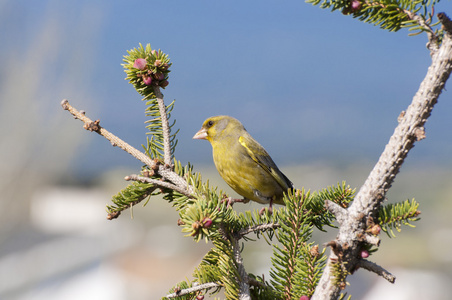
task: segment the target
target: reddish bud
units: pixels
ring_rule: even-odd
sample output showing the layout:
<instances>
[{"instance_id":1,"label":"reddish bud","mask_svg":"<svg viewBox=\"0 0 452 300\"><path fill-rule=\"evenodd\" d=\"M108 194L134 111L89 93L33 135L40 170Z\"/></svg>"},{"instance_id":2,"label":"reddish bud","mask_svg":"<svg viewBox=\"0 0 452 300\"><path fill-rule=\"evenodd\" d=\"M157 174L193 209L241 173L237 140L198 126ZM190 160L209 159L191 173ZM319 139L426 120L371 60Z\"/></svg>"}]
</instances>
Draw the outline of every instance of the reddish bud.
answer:
<instances>
[{"instance_id":1,"label":"reddish bud","mask_svg":"<svg viewBox=\"0 0 452 300\"><path fill-rule=\"evenodd\" d=\"M199 295L195 298L198 300L203 300L204 299L204 295Z\"/></svg>"},{"instance_id":2,"label":"reddish bud","mask_svg":"<svg viewBox=\"0 0 452 300\"><path fill-rule=\"evenodd\" d=\"M352 0L350 4L350 7L352 12L357 11L361 8L362 4L359 0Z\"/></svg>"},{"instance_id":3,"label":"reddish bud","mask_svg":"<svg viewBox=\"0 0 452 300\"><path fill-rule=\"evenodd\" d=\"M154 66L159 67L161 64L161 60L155 60L154 65Z\"/></svg>"},{"instance_id":4,"label":"reddish bud","mask_svg":"<svg viewBox=\"0 0 452 300\"><path fill-rule=\"evenodd\" d=\"M212 225L213 221L209 218L205 217L207 218L204 218L203 222L203 226L204 228L208 228Z\"/></svg>"},{"instance_id":5,"label":"reddish bud","mask_svg":"<svg viewBox=\"0 0 452 300\"><path fill-rule=\"evenodd\" d=\"M360 251L360 254L361 258L365 258L369 257L369 252L367 250L363 249Z\"/></svg>"},{"instance_id":6,"label":"reddish bud","mask_svg":"<svg viewBox=\"0 0 452 300\"><path fill-rule=\"evenodd\" d=\"M153 56L157 56L158 55L158 51L154 50L152 50L151 53Z\"/></svg>"},{"instance_id":7,"label":"reddish bud","mask_svg":"<svg viewBox=\"0 0 452 300\"><path fill-rule=\"evenodd\" d=\"M149 76L144 76L143 79L143 83L146 85L151 85L152 81L152 78Z\"/></svg>"},{"instance_id":8,"label":"reddish bud","mask_svg":"<svg viewBox=\"0 0 452 300\"><path fill-rule=\"evenodd\" d=\"M165 75L163 73L159 72L155 73L153 73L153 77L157 80L159 80L159 81L164 79L165 77Z\"/></svg>"},{"instance_id":9,"label":"reddish bud","mask_svg":"<svg viewBox=\"0 0 452 300\"><path fill-rule=\"evenodd\" d=\"M139 69L139 70L143 70L145 69L147 64L146 59L140 58L139 58L135 60L133 67Z\"/></svg>"},{"instance_id":10,"label":"reddish bud","mask_svg":"<svg viewBox=\"0 0 452 300\"><path fill-rule=\"evenodd\" d=\"M310 297L309 297L305 295L304 295L300 297L300 300L310 300Z\"/></svg>"},{"instance_id":11,"label":"reddish bud","mask_svg":"<svg viewBox=\"0 0 452 300\"><path fill-rule=\"evenodd\" d=\"M159 85L160 87L165 88L167 85L168 87L169 82L166 80L162 81L159 83Z\"/></svg>"}]
</instances>

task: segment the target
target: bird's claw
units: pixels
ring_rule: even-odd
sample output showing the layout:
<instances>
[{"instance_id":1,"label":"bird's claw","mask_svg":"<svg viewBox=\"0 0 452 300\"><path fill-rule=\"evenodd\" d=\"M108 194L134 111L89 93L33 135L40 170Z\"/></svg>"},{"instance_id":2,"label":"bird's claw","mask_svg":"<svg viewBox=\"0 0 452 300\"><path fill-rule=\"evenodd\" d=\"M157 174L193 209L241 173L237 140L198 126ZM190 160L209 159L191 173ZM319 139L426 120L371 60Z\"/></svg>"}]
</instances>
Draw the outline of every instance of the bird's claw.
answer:
<instances>
[{"instance_id":1,"label":"bird's claw","mask_svg":"<svg viewBox=\"0 0 452 300\"><path fill-rule=\"evenodd\" d=\"M228 208L232 207L234 203L239 202L245 203L249 202L249 200L244 198L242 199L235 199L231 197L229 197L222 199L221 202L227 202L227 208Z\"/></svg>"},{"instance_id":2,"label":"bird's claw","mask_svg":"<svg viewBox=\"0 0 452 300\"><path fill-rule=\"evenodd\" d=\"M269 206L268 208L268 212L271 216L273 212L272 206L273 202L273 200L270 200ZM264 207L259 211L259 215L261 216L263 215L265 211L265 207Z\"/></svg>"},{"instance_id":3,"label":"bird's claw","mask_svg":"<svg viewBox=\"0 0 452 300\"><path fill-rule=\"evenodd\" d=\"M269 206L268 209L265 207L264 207L259 211L259 215L261 216L266 212L264 211L268 211L268 214L272 215L273 211L272 206Z\"/></svg>"}]
</instances>

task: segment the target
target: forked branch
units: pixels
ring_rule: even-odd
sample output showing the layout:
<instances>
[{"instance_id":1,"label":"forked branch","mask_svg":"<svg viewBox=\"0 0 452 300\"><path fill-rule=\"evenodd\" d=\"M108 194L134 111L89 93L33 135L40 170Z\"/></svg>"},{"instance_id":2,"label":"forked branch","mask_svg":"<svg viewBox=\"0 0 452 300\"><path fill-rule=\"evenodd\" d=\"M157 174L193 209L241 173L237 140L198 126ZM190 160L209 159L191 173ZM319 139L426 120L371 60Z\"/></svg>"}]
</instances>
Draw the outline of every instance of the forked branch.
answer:
<instances>
[{"instance_id":1,"label":"forked branch","mask_svg":"<svg viewBox=\"0 0 452 300\"><path fill-rule=\"evenodd\" d=\"M340 287L335 285L330 265L337 260L337 256L340 256L349 272L353 271L356 267L363 264L359 255L362 239L365 234L366 221L371 218L376 220L381 203L384 199L409 151L413 146L415 142L425 138L425 131L424 126L448 79L452 70L452 28L450 19L444 14L439 14L438 17L442 23L445 33L441 46L432 54L432 62L425 77L407 110L400 115L399 123L375 166L348 209L346 213L341 212L338 216L340 220L339 232L334 242L335 248L331 254L326 267L314 294L312 300L336 299L340 292ZM364 263L364 267L370 265Z\"/></svg>"}]
</instances>

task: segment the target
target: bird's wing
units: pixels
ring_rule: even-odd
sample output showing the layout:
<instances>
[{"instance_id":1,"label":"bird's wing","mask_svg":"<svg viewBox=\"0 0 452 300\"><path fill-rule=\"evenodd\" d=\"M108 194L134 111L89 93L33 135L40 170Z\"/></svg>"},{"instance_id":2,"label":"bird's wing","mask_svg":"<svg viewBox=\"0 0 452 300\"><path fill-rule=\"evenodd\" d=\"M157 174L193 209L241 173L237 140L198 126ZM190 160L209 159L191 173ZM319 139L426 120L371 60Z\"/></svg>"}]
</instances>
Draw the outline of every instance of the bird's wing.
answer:
<instances>
[{"instance_id":1,"label":"bird's wing","mask_svg":"<svg viewBox=\"0 0 452 300\"><path fill-rule=\"evenodd\" d=\"M243 136L239 136L239 143L245 148L248 155L260 166L276 180L283 190L294 187L292 183L278 168L270 156L262 146L256 141L251 137Z\"/></svg>"}]
</instances>

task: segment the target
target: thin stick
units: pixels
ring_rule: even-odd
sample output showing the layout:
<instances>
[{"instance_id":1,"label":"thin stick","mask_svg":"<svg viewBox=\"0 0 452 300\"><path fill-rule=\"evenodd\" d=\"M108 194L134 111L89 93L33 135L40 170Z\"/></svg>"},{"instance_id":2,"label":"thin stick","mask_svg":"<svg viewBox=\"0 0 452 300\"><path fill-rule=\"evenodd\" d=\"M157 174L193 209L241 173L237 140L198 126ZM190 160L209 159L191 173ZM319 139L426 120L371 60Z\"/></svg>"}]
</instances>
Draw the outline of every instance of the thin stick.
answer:
<instances>
[{"instance_id":1,"label":"thin stick","mask_svg":"<svg viewBox=\"0 0 452 300\"><path fill-rule=\"evenodd\" d=\"M144 182L153 184L161 187L170 189L178 192L188 197L193 198L193 195L190 194L187 189L180 187L168 182L155 179L138 175L136 174L132 174L130 175L125 177L126 182L127 181L131 180Z\"/></svg>"},{"instance_id":2,"label":"thin stick","mask_svg":"<svg viewBox=\"0 0 452 300\"><path fill-rule=\"evenodd\" d=\"M382 267L373 262L370 261L365 259L361 259L358 264L358 266L371 272L373 272L382 277L391 283L395 282L396 277Z\"/></svg>"},{"instance_id":3,"label":"thin stick","mask_svg":"<svg viewBox=\"0 0 452 300\"><path fill-rule=\"evenodd\" d=\"M85 116L85 114L79 111L70 105L68 100L64 99L61 103L63 109L67 110L75 117L85 123L84 128L90 131L93 131L109 140L113 146L117 146L133 156L134 157L139 160L152 169L158 168L158 173L164 178L172 182L178 187L187 189L189 194L192 194L193 188L181 177L171 169L170 165L162 165L149 157L144 153L138 150L99 125L100 120L93 121L89 118Z\"/></svg>"},{"instance_id":4,"label":"thin stick","mask_svg":"<svg viewBox=\"0 0 452 300\"><path fill-rule=\"evenodd\" d=\"M217 287L221 287L221 285L217 283L211 282L210 283L206 283L195 286L190 288L184 289L174 293L166 295L166 298L173 298L185 295L198 291L205 289L215 288Z\"/></svg>"},{"instance_id":5,"label":"thin stick","mask_svg":"<svg viewBox=\"0 0 452 300\"><path fill-rule=\"evenodd\" d=\"M238 278L239 282L239 288L238 299L241 300L249 300L251 299L250 295L250 291L249 278L244 266L243 262L243 258L241 256L240 252L240 248L238 244L238 240L234 238L231 239L234 255L234 261L235 261L240 278Z\"/></svg>"},{"instance_id":6,"label":"thin stick","mask_svg":"<svg viewBox=\"0 0 452 300\"><path fill-rule=\"evenodd\" d=\"M112 146L117 146L125 151L148 166L152 169L156 168L157 163L145 154L111 133L99 125L99 120L93 121L82 113L70 105L68 100L64 99L61 103L63 109L68 110L75 118L79 119L85 123L84 128L90 131L93 131L104 137L111 142Z\"/></svg>"},{"instance_id":7,"label":"thin stick","mask_svg":"<svg viewBox=\"0 0 452 300\"><path fill-rule=\"evenodd\" d=\"M172 162L171 159L170 134L170 130L167 116L166 107L164 103L163 96L160 90L160 86L154 86L153 89L154 89L154 93L156 96L159 107L160 114L162 123L162 127L164 143L164 163L170 167Z\"/></svg>"},{"instance_id":8,"label":"thin stick","mask_svg":"<svg viewBox=\"0 0 452 300\"><path fill-rule=\"evenodd\" d=\"M237 238L239 239L248 234L252 232L260 231L264 231L270 229L275 229L281 227L280 224L276 223L270 223L266 224L261 224L253 226L240 230L237 234Z\"/></svg>"}]
</instances>

